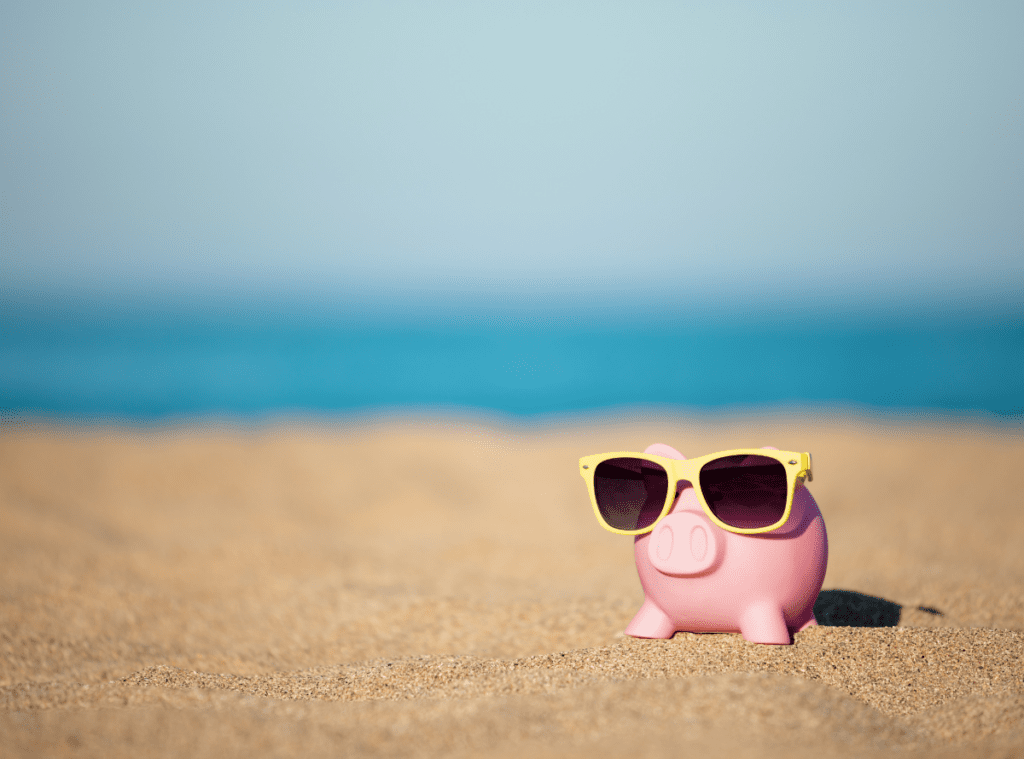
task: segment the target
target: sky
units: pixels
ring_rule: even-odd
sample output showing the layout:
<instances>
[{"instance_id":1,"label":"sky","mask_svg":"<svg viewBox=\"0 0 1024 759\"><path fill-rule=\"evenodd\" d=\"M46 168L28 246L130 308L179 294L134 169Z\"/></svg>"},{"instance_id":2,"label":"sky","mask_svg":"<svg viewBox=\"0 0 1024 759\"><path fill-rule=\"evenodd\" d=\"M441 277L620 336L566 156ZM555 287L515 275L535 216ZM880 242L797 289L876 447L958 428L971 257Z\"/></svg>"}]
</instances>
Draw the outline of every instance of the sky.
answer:
<instances>
[{"instance_id":1,"label":"sky","mask_svg":"<svg viewBox=\"0 0 1024 759\"><path fill-rule=\"evenodd\" d=\"M767 310L791 305L813 312L917 306L1021 309L1024 260L1024 4L1018 2L774 3L458 1L446 2L0 2L0 279L7 298L44 300L73 293L127 300L301 299L371 310L412 303L653 309Z\"/></svg>"}]
</instances>

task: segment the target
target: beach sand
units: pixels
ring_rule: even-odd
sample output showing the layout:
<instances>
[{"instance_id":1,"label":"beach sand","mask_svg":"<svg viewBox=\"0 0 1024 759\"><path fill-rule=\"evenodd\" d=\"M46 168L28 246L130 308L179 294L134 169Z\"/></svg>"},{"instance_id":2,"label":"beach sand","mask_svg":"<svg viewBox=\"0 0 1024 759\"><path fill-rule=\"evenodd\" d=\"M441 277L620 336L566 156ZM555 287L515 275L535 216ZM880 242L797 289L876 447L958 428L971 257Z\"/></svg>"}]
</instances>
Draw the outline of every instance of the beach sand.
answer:
<instances>
[{"instance_id":1,"label":"beach sand","mask_svg":"<svg viewBox=\"0 0 1024 759\"><path fill-rule=\"evenodd\" d=\"M148 430L35 422L5 417L0 441L0 755L13 757L454 756L606 757L905 756L1024 757L1024 434L965 421L859 417L848 414L678 417L635 413L518 427L477 419L388 418L361 422L287 421L250 428L209 423ZM581 454L642 448L662 441L694 456L728 448L769 445L814 453L815 479L810 486L828 525L830 556L824 588L852 591L901 605L897 627L812 627L785 647L748 644L740 636L679 634L666 641L634 640L621 634L642 600L629 538L606 533L594 519L576 463Z\"/></svg>"}]
</instances>

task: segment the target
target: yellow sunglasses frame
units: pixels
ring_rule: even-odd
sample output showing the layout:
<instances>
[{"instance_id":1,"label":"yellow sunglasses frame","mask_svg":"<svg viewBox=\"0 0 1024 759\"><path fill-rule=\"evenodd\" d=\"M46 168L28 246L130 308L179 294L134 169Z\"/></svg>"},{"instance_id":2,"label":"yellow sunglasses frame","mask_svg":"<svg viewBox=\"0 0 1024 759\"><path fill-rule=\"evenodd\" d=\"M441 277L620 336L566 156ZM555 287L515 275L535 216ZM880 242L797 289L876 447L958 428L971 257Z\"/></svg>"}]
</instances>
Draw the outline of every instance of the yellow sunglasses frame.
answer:
<instances>
[{"instance_id":1,"label":"yellow sunglasses frame","mask_svg":"<svg viewBox=\"0 0 1024 759\"><path fill-rule=\"evenodd\" d=\"M713 523L725 530L741 534L754 534L770 532L779 528L788 521L797 484L813 480L811 454L760 448L745 448L718 452L697 458L681 460L646 453L628 452L618 452L590 455L579 459L580 473L586 482L595 515L602 527L613 533L627 535L637 535L652 531L655 527L670 511L675 501L678 484L682 480L690 483L704 512ZM728 525L715 516L706 501L699 485L699 472L706 463L719 458L738 455L756 455L774 459L784 466L787 476L787 498L784 512L779 522L766 527L748 528L739 528ZM615 458L638 458L658 464L667 472L669 479L665 502L657 519L649 527L633 530L624 530L612 527L604 520L597 503L594 482L594 476L597 465L606 460Z\"/></svg>"}]
</instances>

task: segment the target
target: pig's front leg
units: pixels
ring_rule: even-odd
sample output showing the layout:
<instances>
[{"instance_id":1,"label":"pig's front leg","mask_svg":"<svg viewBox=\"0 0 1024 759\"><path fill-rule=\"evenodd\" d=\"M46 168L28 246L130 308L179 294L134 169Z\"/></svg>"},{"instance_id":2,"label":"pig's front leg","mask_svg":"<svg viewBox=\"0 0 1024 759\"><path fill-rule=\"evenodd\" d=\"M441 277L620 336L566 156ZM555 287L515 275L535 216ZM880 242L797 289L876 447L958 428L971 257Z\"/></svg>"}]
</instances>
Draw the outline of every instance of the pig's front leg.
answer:
<instances>
[{"instance_id":1,"label":"pig's front leg","mask_svg":"<svg viewBox=\"0 0 1024 759\"><path fill-rule=\"evenodd\" d=\"M646 598L643 604L624 632L633 637L643 638L664 639L671 638L677 630L666 614L649 598Z\"/></svg>"},{"instance_id":2,"label":"pig's front leg","mask_svg":"<svg viewBox=\"0 0 1024 759\"><path fill-rule=\"evenodd\" d=\"M779 606L770 602L764 601L752 604L743 613L740 620L740 632L747 641L764 644L790 645L792 641L783 612Z\"/></svg>"}]
</instances>

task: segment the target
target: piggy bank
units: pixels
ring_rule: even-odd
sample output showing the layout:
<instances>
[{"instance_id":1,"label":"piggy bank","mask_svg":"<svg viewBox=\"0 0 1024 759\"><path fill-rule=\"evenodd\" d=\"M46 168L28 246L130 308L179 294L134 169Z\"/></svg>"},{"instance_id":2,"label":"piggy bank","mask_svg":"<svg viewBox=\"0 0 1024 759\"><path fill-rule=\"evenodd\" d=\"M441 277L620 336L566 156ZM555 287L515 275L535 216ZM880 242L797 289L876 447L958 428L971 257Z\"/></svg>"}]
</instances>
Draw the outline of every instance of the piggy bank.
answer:
<instances>
[{"instance_id":1,"label":"piggy bank","mask_svg":"<svg viewBox=\"0 0 1024 759\"><path fill-rule=\"evenodd\" d=\"M669 638L677 631L717 633L738 631L746 640L758 643L787 645L792 642L792 634L817 624L812 609L823 582L827 561L827 538L823 518L811 495L801 482L794 491L791 515L786 523L775 531L757 534L743 534L727 531L713 523L703 511L691 486L681 491L670 512L650 532L635 536L634 550L636 566L645 597L644 603L624 632L630 636L644 638ZM668 446L657 443L645 452L680 460L686 457Z\"/></svg>"}]
</instances>

